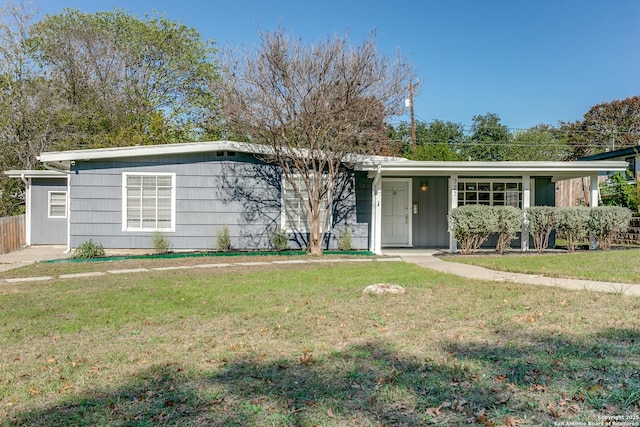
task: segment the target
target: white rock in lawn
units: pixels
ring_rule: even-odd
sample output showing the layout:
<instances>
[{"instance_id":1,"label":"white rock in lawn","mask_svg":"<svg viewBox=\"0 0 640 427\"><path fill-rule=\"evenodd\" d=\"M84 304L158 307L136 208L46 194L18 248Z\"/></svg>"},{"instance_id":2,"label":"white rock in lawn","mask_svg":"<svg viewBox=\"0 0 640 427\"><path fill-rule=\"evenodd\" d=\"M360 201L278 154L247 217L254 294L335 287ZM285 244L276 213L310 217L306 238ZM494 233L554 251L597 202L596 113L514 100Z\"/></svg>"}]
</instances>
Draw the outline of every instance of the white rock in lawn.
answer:
<instances>
[{"instance_id":1,"label":"white rock in lawn","mask_svg":"<svg viewBox=\"0 0 640 427\"><path fill-rule=\"evenodd\" d=\"M367 286L363 291L364 294L382 294L386 293L395 294L402 294L406 293L406 289L401 286L394 284L385 283L376 284Z\"/></svg>"}]
</instances>

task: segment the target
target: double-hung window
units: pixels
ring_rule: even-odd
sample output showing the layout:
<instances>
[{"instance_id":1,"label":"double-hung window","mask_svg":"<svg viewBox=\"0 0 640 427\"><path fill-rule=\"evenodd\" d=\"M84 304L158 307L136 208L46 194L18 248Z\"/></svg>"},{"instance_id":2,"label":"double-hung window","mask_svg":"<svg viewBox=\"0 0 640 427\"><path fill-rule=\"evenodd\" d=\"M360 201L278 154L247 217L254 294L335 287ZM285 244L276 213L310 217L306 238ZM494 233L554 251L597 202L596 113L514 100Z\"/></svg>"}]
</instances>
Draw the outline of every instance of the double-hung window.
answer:
<instances>
[{"instance_id":1,"label":"double-hung window","mask_svg":"<svg viewBox=\"0 0 640 427\"><path fill-rule=\"evenodd\" d=\"M123 230L128 231L175 231L175 174L167 173L123 173Z\"/></svg>"},{"instance_id":2,"label":"double-hung window","mask_svg":"<svg viewBox=\"0 0 640 427\"><path fill-rule=\"evenodd\" d=\"M282 229L287 232L309 233L309 224L308 215L306 207L308 204L308 197L305 184L301 176L294 176L294 180L298 189L302 194L303 199L299 198L292 185L287 179L283 179L283 199L281 216L282 220ZM328 213L326 207L327 199L325 195L321 202L320 215L321 224ZM329 221L327 221L327 228L330 227ZM323 184L326 182L323 177Z\"/></svg>"},{"instance_id":3,"label":"double-hung window","mask_svg":"<svg viewBox=\"0 0 640 427\"><path fill-rule=\"evenodd\" d=\"M50 191L48 194L48 218L66 218L67 214L67 191Z\"/></svg>"}]
</instances>

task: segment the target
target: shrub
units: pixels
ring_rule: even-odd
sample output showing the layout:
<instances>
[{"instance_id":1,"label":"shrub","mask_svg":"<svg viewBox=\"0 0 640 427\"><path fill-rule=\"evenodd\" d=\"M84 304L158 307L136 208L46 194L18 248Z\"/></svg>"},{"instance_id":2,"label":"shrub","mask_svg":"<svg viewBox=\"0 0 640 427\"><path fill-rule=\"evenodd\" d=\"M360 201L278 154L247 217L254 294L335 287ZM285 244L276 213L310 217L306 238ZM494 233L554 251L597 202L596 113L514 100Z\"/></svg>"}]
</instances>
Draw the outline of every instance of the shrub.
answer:
<instances>
[{"instance_id":1,"label":"shrub","mask_svg":"<svg viewBox=\"0 0 640 427\"><path fill-rule=\"evenodd\" d=\"M217 230L217 239L216 248L218 251L225 252L231 250L231 241L229 229L226 224Z\"/></svg>"},{"instance_id":2,"label":"shrub","mask_svg":"<svg viewBox=\"0 0 640 427\"><path fill-rule=\"evenodd\" d=\"M610 249L614 238L618 233L625 232L628 228L632 215L631 211L627 208L616 206L600 206L591 209L589 221L589 229L594 235L597 240L599 248L605 250Z\"/></svg>"},{"instance_id":3,"label":"shrub","mask_svg":"<svg viewBox=\"0 0 640 427\"><path fill-rule=\"evenodd\" d=\"M623 172L617 171L610 175L606 182L600 184L600 189L603 205L627 207L633 211L638 213L640 202L640 190L636 182L635 184L630 183L627 174Z\"/></svg>"},{"instance_id":4,"label":"shrub","mask_svg":"<svg viewBox=\"0 0 640 427\"><path fill-rule=\"evenodd\" d=\"M522 215L522 211L518 208L511 206L497 206L493 208L497 214L497 229L498 237L496 245L496 250L501 254L510 247L511 242L521 230L523 221Z\"/></svg>"},{"instance_id":5,"label":"shrub","mask_svg":"<svg viewBox=\"0 0 640 427\"><path fill-rule=\"evenodd\" d=\"M344 232L341 233L337 240L338 249L342 251L349 251L353 249L352 245L351 234L349 228L347 227Z\"/></svg>"},{"instance_id":6,"label":"shrub","mask_svg":"<svg viewBox=\"0 0 640 427\"><path fill-rule=\"evenodd\" d=\"M285 251L288 247L288 238L287 234L278 227L273 231L270 240L271 244L276 251Z\"/></svg>"},{"instance_id":7,"label":"shrub","mask_svg":"<svg viewBox=\"0 0 640 427\"><path fill-rule=\"evenodd\" d=\"M589 222L591 209L583 206L579 206L577 207L562 207L556 208L555 218L556 222L556 227L561 236L567 240L567 248L569 252L574 252L576 243L588 238Z\"/></svg>"},{"instance_id":8,"label":"shrub","mask_svg":"<svg viewBox=\"0 0 640 427\"><path fill-rule=\"evenodd\" d=\"M473 250L477 250L488 237L491 233L496 231L498 219L497 212L489 206L479 205L466 205L452 209L448 216L449 229L453 234L458 243L461 247L462 253L469 254Z\"/></svg>"},{"instance_id":9,"label":"shrub","mask_svg":"<svg viewBox=\"0 0 640 427\"><path fill-rule=\"evenodd\" d=\"M170 243L168 239L164 233L156 229L152 237L152 245L156 254L164 254L169 252L170 247Z\"/></svg>"},{"instance_id":10,"label":"shrub","mask_svg":"<svg viewBox=\"0 0 640 427\"><path fill-rule=\"evenodd\" d=\"M537 252L543 252L548 247L550 235L555 226L555 208L548 206L534 206L526 209L529 232L533 236L535 249L536 248Z\"/></svg>"},{"instance_id":11,"label":"shrub","mask_svg":"<svg viewBox=\"0 0 640 427\"><path fill-rule=\"evenodd\" d=\"M75 250L72 258L77 259L88 259L101 257L105 256L105 252L103 246L99 243L94 243L91 238L89 241L83 243L78 247Z\"/></svg>"}]
</instances>

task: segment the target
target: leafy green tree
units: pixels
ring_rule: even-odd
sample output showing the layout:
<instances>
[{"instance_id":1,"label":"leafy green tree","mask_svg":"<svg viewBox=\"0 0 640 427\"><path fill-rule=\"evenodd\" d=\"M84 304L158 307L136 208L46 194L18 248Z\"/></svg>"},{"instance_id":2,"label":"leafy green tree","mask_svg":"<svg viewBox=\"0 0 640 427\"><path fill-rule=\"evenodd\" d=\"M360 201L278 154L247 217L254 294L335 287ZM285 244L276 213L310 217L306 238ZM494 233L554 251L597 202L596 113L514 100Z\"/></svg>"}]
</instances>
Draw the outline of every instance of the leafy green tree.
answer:
<instances>
[{"instance_id":1,"label":"leafy green tree","mask_svg":"<svg viewBox=\"0 0 640 427\"><path fill-rule=\"evenodd\" d=\"M90 14L68 9L58 15L48 16L31 27L31 44L49 83L62 98L64 113L56 124L67 131L55 142L60 148L91 147L175 142L206 137L216 126L210 111L215 111L215 100L211 88L217 76L214 42L203 42L197 30L160 16L141 19L119 10Z\"/></svg>"},{"instance_id":2,"label":"leafy green tree","mask_svg":"<svg viewBox=\"0 0 640 427\"><path fill-rule=\"evenodd\" d=\"M633 96L626 99L600 103L591 107L581 120L573 122L561 122L561 129L568 137L569 144L571 148L571 158L574 159L607 151L636 146L640 138L640 96Z\"/></svg>"},{"instance_id":3,"label":"leafy green tree","mask_svg":"<svg viewBox=\"0 0 640 427\"><path fill-rule=\"evenodd\" d=\"M501 161L506 160L509 145L512 141L512 137L507 127L501 124L499 116L492 113L488 113L482 116L478 115L473 117L473 122L471 126L471 134L463 141L460 151L464 158L473 161Z\"/></svg>"},{"instance_id":4,"label":"leafy green tree","mask_svg":"<svg viewBox=\"0 0 640 427\"><path fill-rule=\"evenodd\" d=\"M558 161L565 160L569 155L569 148L566 142L566 137L559 133L554 129L547 125L542 124L523 131L518 131L512 134L512 141L507 147L504 160L517 161Z\"/></svg>"},{"instance_id":5,"label":"leafy green tree","mask_svg":"<svg viewBox=\"0 0 640 427\"><path fill-rule=\"evenodd\" d=\"M464 138L463 128L461 124L450 122L445 122L438 119L428 123L421 121L416 121L416 146L414 151L412 147L410 123L402 122L391 130L390 137L394 140L403 142L403 155L408 158L414 160L443 161L451 161L462 160L461 155L457 151L457 144Z\"/></svg>"},{"instance_id":6,"label":"leafy green tree","mask_svg":"<svg viewBox=\"0 0 640 427\"><path fill-rule=\"evenodd\" d=\"M600 184L600 191L603 205L627 207L628 208L635 212L639 212L640 200L640 190L637 184L629 182L628 177L625 173L617 171L617 172L612 173L606 181Z\"/></svg>"}]
</instances>

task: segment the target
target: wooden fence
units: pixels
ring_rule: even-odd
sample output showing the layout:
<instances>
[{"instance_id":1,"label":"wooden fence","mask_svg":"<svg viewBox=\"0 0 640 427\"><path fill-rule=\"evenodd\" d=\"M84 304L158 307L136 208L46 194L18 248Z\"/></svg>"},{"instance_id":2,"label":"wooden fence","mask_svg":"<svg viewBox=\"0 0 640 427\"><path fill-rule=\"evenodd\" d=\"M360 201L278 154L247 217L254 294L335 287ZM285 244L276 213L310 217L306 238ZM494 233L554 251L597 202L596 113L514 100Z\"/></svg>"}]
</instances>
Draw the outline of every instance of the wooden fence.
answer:
<instances>
[{"instance_id":1,"label":"wooden fence","mask_svg":"<svg viewBox=\"0 0 640 427\"><path fill-rule=\"evenodd\" d=\"M16 216L6 217L0 218L0 254L5 254L19 249L26 245L25 220L25 214Z\"/></svg>"}]
</instances>

